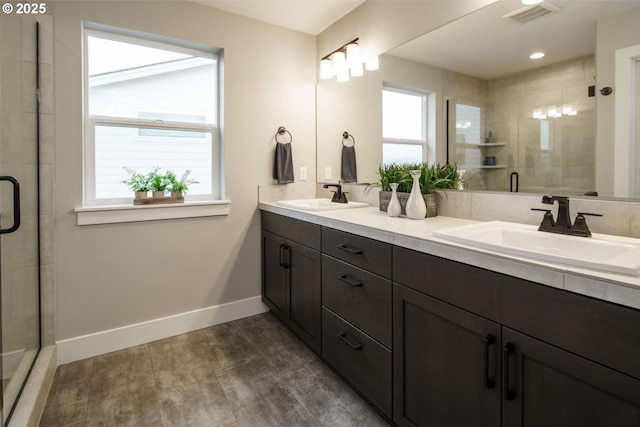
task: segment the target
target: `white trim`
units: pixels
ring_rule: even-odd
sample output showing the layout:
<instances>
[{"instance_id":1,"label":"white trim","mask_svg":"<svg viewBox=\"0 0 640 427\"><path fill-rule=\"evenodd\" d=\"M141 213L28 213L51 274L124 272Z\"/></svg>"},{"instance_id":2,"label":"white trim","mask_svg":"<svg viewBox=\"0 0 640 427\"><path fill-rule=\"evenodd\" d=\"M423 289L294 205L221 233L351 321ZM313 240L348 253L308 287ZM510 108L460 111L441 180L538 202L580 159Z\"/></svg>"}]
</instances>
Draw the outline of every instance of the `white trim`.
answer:
<instances>
[{"instance_id":1,"label":"white trim","mask_svg":"<svg viewBox=\"0 0 640 427\"><path fill-rule=\"evenodd\" d=\"M134 346L143 344L181 334L254 315L267 312L268 308L261 302L261 295L249 298L166 317L91 334L68 339L57 342L58 365L69 363Z\"/></svg>"},{"instance_id":2,"label":"white trim","mask_svg":"<svg viewBox=\"0 0 640 427\"><path fill-rule=\"evenodd\" d=\"M635 114L639 106L635 105L635 83L636 61L640 61L640 45L617 50L615 54L615 123L614 146L614 197L636 197L637 195L630 194L631 187L630 177L634 175L631 164L634 151L631 145L636 138Z\"/></svg>"},{"instance_id":3,"label":"white trim","mask_svg":"<svg viewBox=\"0 0 640 427\"><path fill-rule=\"evenodd\" d=\"M55 345L41 348L18 401L15 409L9 421L9 427L37 426L39 422L46 403L48 394L53 382L57 365L57 355Z\"/></svg>"},{"instance_id":4,"label":"white trim","mask_svg":"<svg viewBox=\"0 0 640 427\"><path fill-rule=\"evenodd\" d=\"M115 223L147 221L186 218L216 216L228 215L230 212L230 200L222 200L220 201L191 202L168 204L144 205L130 205L100 206L76 208L77 222L78 226Z\"/></svg>"}]
</instances>

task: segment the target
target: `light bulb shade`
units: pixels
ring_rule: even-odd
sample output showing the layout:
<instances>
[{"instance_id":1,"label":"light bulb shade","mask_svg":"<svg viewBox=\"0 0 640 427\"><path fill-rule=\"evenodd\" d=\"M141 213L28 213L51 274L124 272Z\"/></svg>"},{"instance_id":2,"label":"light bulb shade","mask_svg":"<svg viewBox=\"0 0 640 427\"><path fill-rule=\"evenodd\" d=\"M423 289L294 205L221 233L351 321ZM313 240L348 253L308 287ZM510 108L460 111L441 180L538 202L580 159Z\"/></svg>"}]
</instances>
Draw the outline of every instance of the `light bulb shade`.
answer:
<instances>
[{"instance_id":1,"label":"light bulb shade","mask_svg":"<svg viewBox=\"0 0 640 427\"><path fill-rule=\"evenodd\" d=\"M351 76L354 77L358 77L363 76L364 72L363 66L362 62L358 62L358 63L352 66L351 69Z\"/></svg>"},{"instance_id":2,"label":"light bulb shade","mask_svg":"<svg viewBox=\"0 0 640 427\"><path fill-rule=\"evenodd\" d=\"M321 60L320 69L320 78L324 80L329 79L333 77L333 64L331 60L327 58Z\"/></svg>"},{"instance_id":3,"label":"light bulb shade","mask_svg":"<svg viewBox=\"0 0 640 427\"><path fill-rule=\"evenodd\" d=\"M346 61L350 69L356 66L361 63L360 47L357 43L352 43L346 46Z\"/></svg>"},{"instance_id":4,"label":"light bulb shade","mask_svg":"<svg viewBox=\"0 0 640 427\"><path fill-rule=\"evenodd\" d=\"M347 69L346 58L345 52L339 51L332 54L331 58L333 65L333 75L339 75L343 70Z\"/></svg>"},{"instance_id":5,"label":"light bulb shade","mask_svg":"<svg viewBox=\"0 0 640 427\"><path fill-rule=\"evenodd\" d=\"M345 65L337 74L337 81L340 82L348 82L349 80L349 70Z\"/></svg>"},{"instance_id":6,"label":"light bulb shade","mask_svg":"<svg viewBox=\"0 0 640 427\"><path fill-rule=\"evenodd\" d=\"M378 56L373 56L368 58L367 58L365 63L365 67L367 71L374 71L379 69L379 60Z\"/></svg>"}]
</instances>

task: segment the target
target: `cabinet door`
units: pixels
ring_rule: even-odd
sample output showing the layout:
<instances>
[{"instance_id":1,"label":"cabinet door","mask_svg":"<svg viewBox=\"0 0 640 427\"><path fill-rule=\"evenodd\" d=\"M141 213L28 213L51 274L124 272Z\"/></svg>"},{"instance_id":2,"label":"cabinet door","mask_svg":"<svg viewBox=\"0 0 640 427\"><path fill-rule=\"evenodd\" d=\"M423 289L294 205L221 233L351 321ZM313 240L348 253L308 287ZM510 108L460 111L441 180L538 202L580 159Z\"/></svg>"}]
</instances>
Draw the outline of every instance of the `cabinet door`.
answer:
<instances>
[{"instance_id":1,"label":"cabinet door","mask_svg":"<svg viewBox=\"0 0 640 427\"><path fill-rule=\"evenodd\" d=\"M285 268L286 243L284 238L268 232L262 231L262 301L270 308L272 312L282 320L288 319L288 287L287 278L288 272Z\"/></svg>"},{"instance_id":2,"label":"cabinet door","mask_svg":"<svg viewBox=\"0 0 640 427\"><path fill-rule=\"evenodd\" d=\"M306 343L319 354L320 350L321 320L321 256L319 252L291 241L286 241L285 262L288 266L290 286L289 294L290 298L290 314L291 326Z\"/></svg>"},{"instance_id":3,"label":"cabinet door","mask_svg":"<svg viewBox=\"0 0 640 427\"><path fill-rule=\"evenodd\" d=\"M394 283L393 294L393 338L394 380L393 421L400 426L501 426L500 369L501 327L497 324L438 300Z\"/></svg>"},{"instance_id":4,"label":"cabinet door","mask_svg":"<svg viewBox=\"0 0 640 427\"><path fill-rule=\"evenodd\" d=\"M640 380L625 375L505 327L503 331L503 388L504 392L503 411L503 426L574 426L578 427L593 426L640 426ZM594 345L606 345L603 343L594 343Z\"/></svg>"}]
</instances>

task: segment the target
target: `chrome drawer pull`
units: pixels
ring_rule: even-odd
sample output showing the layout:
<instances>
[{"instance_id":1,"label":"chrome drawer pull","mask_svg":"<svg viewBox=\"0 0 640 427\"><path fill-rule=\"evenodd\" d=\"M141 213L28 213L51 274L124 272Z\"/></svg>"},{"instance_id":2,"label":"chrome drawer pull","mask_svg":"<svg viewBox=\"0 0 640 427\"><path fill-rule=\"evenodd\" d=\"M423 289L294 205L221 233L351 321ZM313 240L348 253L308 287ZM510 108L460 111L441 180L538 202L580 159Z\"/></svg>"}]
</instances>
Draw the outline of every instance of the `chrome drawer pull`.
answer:
<instances>
[{"instance_id":1,"label":"chrome drawer pull","mask_svg":"<svg viewBox=\"0 0 640 427\"><path fill-rule=\"evenodd\" d=\"M362 349L362 345L360 344L354 344L349 341L346 337L346 333L344 332L340 332L337 336L354 350L360 350Z\"/></svg>"},{"instance_id":2,"label":"chrome drawer pull","mask_svg":"<svg viewBox=\"0 0 640 427\"><path fill-rule=\"evenodd\" d=\"M353 254L361 254L364 252L360 249L356 249L350 248L346 245L344 244L340 244L336 246L338 247L338 248Z\"/></svg>"},{"instance_id":3,"label":"chrome drawer pull","mask_svg":"<svg viewBox=\"0 0 640 427\"><path fill-rule=\"evenodd\" d=\"M342 274L337 276L338 279L346 283L351 286L356 287L361 287L362 285L362 283L356 281L356 282L348 280L346 275L344 274Z\"/></svg>"}]
</instances>

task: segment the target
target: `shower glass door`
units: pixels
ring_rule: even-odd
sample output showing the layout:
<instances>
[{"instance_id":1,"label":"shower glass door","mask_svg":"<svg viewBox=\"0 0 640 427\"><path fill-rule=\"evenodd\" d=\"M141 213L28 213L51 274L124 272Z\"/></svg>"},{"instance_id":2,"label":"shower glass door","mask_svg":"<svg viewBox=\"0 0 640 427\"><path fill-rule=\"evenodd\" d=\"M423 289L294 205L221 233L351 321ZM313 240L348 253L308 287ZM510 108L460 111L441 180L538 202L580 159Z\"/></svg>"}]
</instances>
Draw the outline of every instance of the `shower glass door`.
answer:
<instances>
[{"instance_id":1,"label":"shower glass door","mask_svg":"<svg viewBox=\"0 0 640 427\"><path fill-rule=\"evenodd\" d=\"M10 13L3 9L4 13L0 14L0 304L0 371L2 375L2 425L6 425L28 376L40 347L39 268L38 121L37 80L37 23L33 16Z\"/></svg>"}]
</instances>

